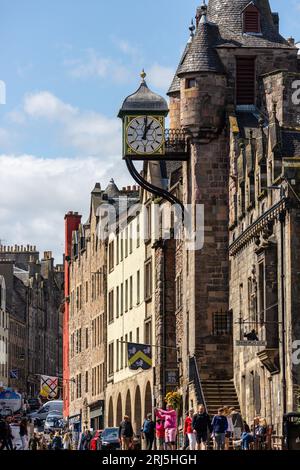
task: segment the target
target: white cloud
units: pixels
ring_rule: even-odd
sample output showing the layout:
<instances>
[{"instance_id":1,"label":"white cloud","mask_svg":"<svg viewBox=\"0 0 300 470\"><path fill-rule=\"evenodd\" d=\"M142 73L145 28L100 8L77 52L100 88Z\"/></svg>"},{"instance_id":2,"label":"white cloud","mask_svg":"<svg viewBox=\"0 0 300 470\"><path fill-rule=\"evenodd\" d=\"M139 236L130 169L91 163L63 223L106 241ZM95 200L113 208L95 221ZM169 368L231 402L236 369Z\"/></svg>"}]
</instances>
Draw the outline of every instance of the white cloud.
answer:
<instances>
[{"instance_id":1,"label":"white cloud","mask_svg":"<svg viewBox=\"0 0 300 470\"><path fill-rule=\"evenodd\" d=\"M86 156L96 156L106 158L112 155L121 154L121 122L116 118L110 118L92 111L82 111L75 107L63 101L48 91L38 91L40 92L27 94L24 99L22 107L9 113L8 118L16 124L29 124L28 118L39 121L41 125L43 119L46 124L50 123L58 126L57 133L59 141L64 147L75 149L77 155ZM9 134L4 130L0 131L0 142L9 140Z\"/></svg>"},{"instance_id":2,"label":"white cloud","mask_svg":"<svg viewBox=\"0 0 300 470\"><path fill-rule=\"evenodd\" d=\"M112 41L115 46L124 54L130 57L136 61L140 61L142 58L142 54L140 48L135 46L131 44L128 40L114 36L112 36Z\"/></svg>"},{"instance_id":3,"label":"white cloud","mask_svg":"<svg viewBox=\"0 0 300 470\"><path fill-rule=\"evenodd\" d=\"M0 238L10 245L17 244L36 244L41 252L45 250L52 250L55 254L57 262L61 262L61 255L64 248L64 214L70 210L82 212L84 223L88 215L90 192L98 180L104 189L110 178L114 176L119 187L130 184L131 180L119 156L101 161L96 158L90 158L67 159L63 158L53 159L46 159L30 155L0 155Z\"/></svg>"},{"instance_id":4,"label":"white cloud","mask_svg":"<svg viewBox=\"0 0 300 470\"><path fill-rule=\"evenodd\" d=\"M100 78L98 79L108 78L113 81L120 83L127 83L130 79L130 71L128 67L123 65L120 61L99 55L94 49L87 49L84 54L83 57L64 61L64 64L72 77L81 79L92 78Z\"/></svg>"},{"instance_id":5,"label":"white cloud","mask_svg":"<svg viewBox=\"0 0 300 470\"><path fill-rule=\"evenodd\" d=\"M23 112L18 109L14 109L7 114L8 120L16 124L24 124L25 122L25 116Z\"/></svg>"},{"instance_id":6,"label":"white cloud","mask_svg":"<svg viewBox=\"0 0 300 470\"><path fill-rule=\"evenodd\" d=\"M156 87L166 91L170 86L173 79L174 75L175 72L173 68L163 66L158 64L155 64L146 71L147 73L147 78L149 82L154 87Z\"/></svg>"},{"instance_id":7,"label":"white cloud","mask_svg":"<svg viewBox=\"0 0 300 470\"><path fill-rule=\"evenodd\" d=\"M74 115L78 114L78 110L70 105L65 103L59 99L51 93L47 91L40 91L42 92L28 94L25 96L24 103L24 109L25 113L32 117L37 118L44 118L58 120L63 120L68 119Z\"/></svg>"}]
</instances>

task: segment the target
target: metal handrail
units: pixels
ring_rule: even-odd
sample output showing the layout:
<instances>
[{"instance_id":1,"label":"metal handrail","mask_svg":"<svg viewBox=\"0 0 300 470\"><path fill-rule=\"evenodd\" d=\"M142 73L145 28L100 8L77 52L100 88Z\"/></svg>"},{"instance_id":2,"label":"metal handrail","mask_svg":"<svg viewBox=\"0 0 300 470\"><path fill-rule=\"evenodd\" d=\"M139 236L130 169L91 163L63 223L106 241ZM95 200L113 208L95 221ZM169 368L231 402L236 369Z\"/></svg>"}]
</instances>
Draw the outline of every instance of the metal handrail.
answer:
<instances>
[{"instance_id":1,"label":"metal handrail","mask_svg":"<svg viewBox=\"0 0 300 470\"><path fill-rule=\"evenodd\" d=\"M194 380L194 383L197 388L198 385L198 390L200 394L200 399L201 399L206 410L207 412L207 407L203 390L199 372L196 356L195 355L190 359L192 359L194 368L194 372L193 376ZM197 384L196 382L197 380Z\"/></svg>"}]
</instances>

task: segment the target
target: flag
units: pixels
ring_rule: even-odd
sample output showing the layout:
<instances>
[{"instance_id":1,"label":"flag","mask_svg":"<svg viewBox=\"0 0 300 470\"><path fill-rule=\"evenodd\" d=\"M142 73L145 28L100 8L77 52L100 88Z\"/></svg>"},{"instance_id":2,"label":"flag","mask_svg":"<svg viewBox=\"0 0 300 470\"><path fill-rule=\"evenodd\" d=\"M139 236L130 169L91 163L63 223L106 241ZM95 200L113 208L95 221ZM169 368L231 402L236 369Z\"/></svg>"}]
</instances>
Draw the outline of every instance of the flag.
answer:
<instances>
[{"instance_id":1,"label":"flag","mask_svg":"<svg viewBox=\"0 0 300 470\"><path fill-rule=\"evenodd\" d=\"M137 369L149 370L152 366L152 353L151 346L147 345L128 343L128 365L131 370L139 370Z\"/></svg>"},{"instance_id":2,"label":"flag","mask_svg":"<svg viewBox=\"0 0 300 470\"><path fill-rule=\"evenodd\" d=\"M52 399L57 397L58 393L58 379L57 377L53 377L42 375L41 376L41 386L40 395L43 397Z\"/></svg>"},{"instance_id":3,"label":"flag","mask_svg":"<svg viewBox=\"0 0 300 470\"><path fill-rule=\"evenodd\" d=\"M10 378L13 379L18 379L18 369L14 369L10 370Z\"/></svg>"}]
</instances>

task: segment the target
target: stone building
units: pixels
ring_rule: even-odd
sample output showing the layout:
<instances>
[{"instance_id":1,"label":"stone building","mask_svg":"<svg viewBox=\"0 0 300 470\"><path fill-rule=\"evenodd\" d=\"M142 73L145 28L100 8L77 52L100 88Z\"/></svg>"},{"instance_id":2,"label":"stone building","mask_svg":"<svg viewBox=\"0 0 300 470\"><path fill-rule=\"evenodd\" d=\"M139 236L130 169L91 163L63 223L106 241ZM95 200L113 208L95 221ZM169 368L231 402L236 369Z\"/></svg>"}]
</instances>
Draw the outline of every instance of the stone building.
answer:
<instances>
[{"instance_id":1,"label":"stone building","mask_svg":"<svg viewBox=\"0 0 300 470\"><path fill-rule=\"evenodd\" d=\"M71 257L69 271L70 312L69 321L69 371L70 377L69 416L75 425L73 429L84 428L100 429L103 427L104 413L105 367L106 321L106 269L105 262L106 258L105 245L97 238L97 227L98 223L97 210L102 201L102 192L100 185L96 185L91 195L90 215L88 221L84 224L79 223L78 230L72 232Z\"/></svg>"},{"instance_id":2,"label":"stone building","mask_svg":"<svg viewBox=\"0 0 300 470\"><path fill-rule=\"evenodd\" d=\"M106 242L98 236L99 208L107 203L109 188L105 191L101 190L101 186L98 182L91 194L91 198L89 218L85 224L81 223L81 218L78 214L70 213L66 215L66 232L70 240L70 247L67 260L69 276L66 286L66 298L69 305L69 314L68 325L64 324L68 334L68 357L65 357L64 370L65 387L69 388L68 400L69 406L65 413L74 429L78 431L85 428L102 429L104 425L106 374L106 286L107 282L106 263Z\"/></svg>"},{"instance_id":3,"label":"stone building","mask_svg":"<svg viewBox=\"0 0 300 470\"><path fill-rule=\"evenodd\" d=\"M298 273L299 187L298 166L300 143L299 118L299 101L297 93L299 62L293 39L286 40L279 34L279 14L272 13L268 0L211 0L196 10L196 31L191 27L191 36L180 62L169 91L170 103L170 128L185 130L190 144L190 159L181 165L182 177L174 182L169 174L169 190L176 192L185 204L190 204L194 215L199 204L204 207L204 243L201 249L188 249L189 240L169 244L169 255L173 261L168 263L170 285L165 282L165 297L175 291L176 308L170 304L168 345L172 345L172 331L176 330L173 342L178 348L179 387L182 392L185 410L199 402L205 402L211 414L220 404L241 406L243 414L250 423L256 415L264 416L277 432L281 432L282 414L296 409L299 380L299 368L292 361L293 344L298 335L297 309L299 296L297 279ZM238 346L239 342L254 335L265 345ZM193 217L193 229L196 234L202 222Z\"/></svg>"},{"instance_id":4,"label":"stone building","mask_svg":"<svg viewBox=\"0 0 300 470\"><path fill-rule=\"evenodd\" d=\"M61 376L62 372L62 343L61 339L62 327L61 303L62 299L63 273L62 265L54 266L51 252L45 252L43 260L39 260L39 254L33 246L16 246L12 247L0 246L0 272L5 279L6 287L6 302L9 315L9 385L14 388L31 396L35 396L39 393L40 385L40 375Z\"/></svg>"},{"instance_id":5,"label":"stone building","mask_svg":"<svg viewBox=\"0 0 300 470\"><path fill-rule=\"evenodd\" d=\"M154 305L154 252L152 248L153 235L152 230L152 196L143 191L139 193L134 186L132 192L127 193L127 201L124 205L124 210L119 210L117 218L117 229L111 231L108 238L107 279L107 379L106 399L107 405L106 421L109 426L119 426L124 414L128 415L132 422L134 431L138 436L145 416L153 411L153 395L155 363L155 349L153 345L155 340ZM146 369L131 370L128 365L128 343L147 345L151 346L153 358L152 368ZM115 197L122 197L122 193L115 187Z\"/></svg>"},{"instance_id":6,"label":"stone building","mask_svg":"<svg viewBox=\"0 0 300 470\"><path fill-rule=\"evenodd\" d=\"M0 274L0 389L8 386L8 340L9 322L9 318L8 313L6 307L6 286L4 277Z\"/></svg>"}]
</instances>

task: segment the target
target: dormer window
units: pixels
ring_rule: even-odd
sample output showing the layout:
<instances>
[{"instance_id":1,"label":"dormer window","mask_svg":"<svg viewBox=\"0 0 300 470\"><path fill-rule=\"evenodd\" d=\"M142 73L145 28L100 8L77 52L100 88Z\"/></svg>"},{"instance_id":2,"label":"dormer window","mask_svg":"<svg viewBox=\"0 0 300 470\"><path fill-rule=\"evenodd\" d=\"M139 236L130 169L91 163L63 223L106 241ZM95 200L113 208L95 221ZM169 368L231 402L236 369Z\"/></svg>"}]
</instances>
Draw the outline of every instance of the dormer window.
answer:
<instances>
[{"instance_id":1,"label":"dormer window","mask_svg":"<svg viewBox=\"0 0 300 470\"><path fill-rule=\"evenodd\" d=\"M252 34L260 34L261 32L260 17L260 13L257 7L251 2L244 10L243 13L243 32L247 34L247 33Z\"/></svg>"}]
</instances>

